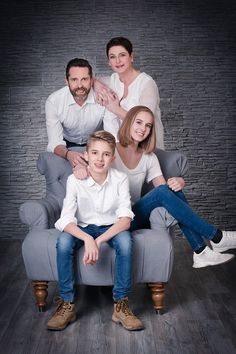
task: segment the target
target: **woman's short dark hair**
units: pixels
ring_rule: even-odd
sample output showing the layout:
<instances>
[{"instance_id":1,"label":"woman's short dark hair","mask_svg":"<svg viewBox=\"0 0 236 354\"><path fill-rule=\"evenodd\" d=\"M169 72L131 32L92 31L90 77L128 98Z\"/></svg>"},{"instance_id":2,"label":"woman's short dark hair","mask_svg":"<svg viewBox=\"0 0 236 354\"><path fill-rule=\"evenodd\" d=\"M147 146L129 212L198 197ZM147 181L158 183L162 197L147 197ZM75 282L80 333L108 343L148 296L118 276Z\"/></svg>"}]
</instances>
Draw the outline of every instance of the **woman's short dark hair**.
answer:
<instances>
[{"instance_id":1,"label":"woman's short dark hair","mask_svg":"<svg viewBox=\"0 0 236 354\"><path fill-rule=\"evenodd\" d=\"M107 43L106 48L106 54L108 58L108 54L111 47L116 46L121 46L125 48L128 52L131 55L133 51L133 47L131 42L127 38L123 37L114 37Z\"/></svg>"},{"instance_id":2,"label":"woman's short dark hair","mask_svg":"<svg viewBox=\"0 0 236 354\"><path fill-rule=\"evenodd\" d=\"M66 77L68 81L69 76L69 72L71 67L86 67L88 68L90 77L92 77L92 68L88 61L84 59L77 58L73 58L75 59L70 60L67 65L66 68Z\"/></svg>"}]
</instances>

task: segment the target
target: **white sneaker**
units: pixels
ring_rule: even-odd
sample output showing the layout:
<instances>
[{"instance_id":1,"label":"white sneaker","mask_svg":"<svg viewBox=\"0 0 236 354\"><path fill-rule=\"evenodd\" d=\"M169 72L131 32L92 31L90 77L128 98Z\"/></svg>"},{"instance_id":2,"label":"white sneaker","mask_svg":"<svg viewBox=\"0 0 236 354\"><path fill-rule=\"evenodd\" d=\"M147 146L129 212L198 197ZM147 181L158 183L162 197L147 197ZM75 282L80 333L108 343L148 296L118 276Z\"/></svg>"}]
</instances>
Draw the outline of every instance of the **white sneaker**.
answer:
<instances>
[{"instance_id":1,"label":"white sneaker","mask_svg":"<svg viewBox=\"0 0 236 354\"><path fill-rule=\"evenodd\" d=\"M193 267L195 268L199 268L221 264L229 261L234 258L234 255L230 254L224 254L218 253L212 250L207 246L206 247L200 254L198 254L194 252L193 255Z\"/></svg>"},{"instance_id":2,"label":"white sneaker","mask_svg":"<svg viewBox=\"0 0 236 354\"><path fill-rule=\"evenodd\" d=\"M236 248L236 231L222 231L223 236L220 242L218 243L210 242L213 250L217 252L223 252L229 250L227 249L231 249Z\"/></svg>"}]
</instances>

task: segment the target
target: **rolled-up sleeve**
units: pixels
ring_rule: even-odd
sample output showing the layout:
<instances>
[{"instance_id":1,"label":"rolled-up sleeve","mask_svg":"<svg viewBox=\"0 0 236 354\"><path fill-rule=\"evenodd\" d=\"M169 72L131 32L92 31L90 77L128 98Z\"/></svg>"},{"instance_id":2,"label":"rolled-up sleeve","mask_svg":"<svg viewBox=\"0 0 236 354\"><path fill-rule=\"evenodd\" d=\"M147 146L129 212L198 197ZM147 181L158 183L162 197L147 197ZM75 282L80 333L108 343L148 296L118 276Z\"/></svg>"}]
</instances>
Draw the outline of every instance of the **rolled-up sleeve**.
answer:
<instances>
[{"instance_id":1,"label":"rolled-up sleeve","mask_svg":"<svg viewBox=\"0 0 236 354\"><path fill-rule=\"evenodd\" d=\"M63 128L58 116L55 105L49 100L51 99L47 99L45 106L46 120L46 124L48 139L47 151L52 152L54 152L54 149L59 145L66 145L65 141L63 139Z\"/></svg>"},{"instance_id":2,"label":"rolled-up sleeve","mask_svg":"<svg viewBox=\"0 0 236 354\"><path fill-rule=\"evenodd\" d=\"M116 214L118 218L124 217L128 217L132 219L132 221L134 217L134 213L132 211L131 206L131 202L129 188L129 184L128 177L124 174L123 173L123 177L120 181L119 186L119 192L118 197Z\"/></svg>"},{"instance_id":3,"label":"rolled-up sleeve","mask_svg":"<svg viewBox=\"0 0 236 354\"><path fill-rule=\"evenodd\" d=\"M62 232L69 223L73 223L77 225L78 222L76 217L75 216L78 207L77 200L77 192L76 187L74 181L73 175L72 175L68 177L66 189L66 197L64 198L63 205L60 218L59 218L55 224L55 228Z\"/></svg>"}]
</instances>

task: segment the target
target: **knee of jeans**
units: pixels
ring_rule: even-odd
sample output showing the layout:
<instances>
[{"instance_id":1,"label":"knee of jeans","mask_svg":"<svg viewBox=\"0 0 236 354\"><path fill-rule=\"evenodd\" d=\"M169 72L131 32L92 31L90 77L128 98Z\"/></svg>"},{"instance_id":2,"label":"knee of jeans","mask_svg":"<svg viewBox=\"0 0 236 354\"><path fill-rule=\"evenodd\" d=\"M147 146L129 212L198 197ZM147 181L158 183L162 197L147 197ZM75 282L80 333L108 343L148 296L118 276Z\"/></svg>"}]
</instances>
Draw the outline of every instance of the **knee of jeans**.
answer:
<instances>
[{"instance_id":1,"label":"knee of jeans","mask_svg":"<svg viewBox=\"0 0 236 354\"><path fill-rule=\"evenodd\" d=\"M123 232L122 232L117 235L115 247L117 250L123 254L128 254L131 252L132 248L132 238L130 232L125 232L127 231Z\"/></svg>"},{"instance_id":2,"label":"knee of jeans","mask_svg":"<svg viewBox=\"0 0 236 354\"><path fill-rule=\"evenodd\" d=\"M157 186L159 187L155 187L155 190L159 192L166 192L168 189L169 191L169 189L168 185L164 184L162 185Z\"/></svg>"},{"instance_id":3,"label":"knee of jeans","mask_svg":"<svg viewBox=\"0 0 236 354\"><path fill-rule=\"evenodd\" d=\"M56 248L57 246L57 250L64 253L71 252L72 248L73 250L74 242L74 237L71 235L67 233L63 232L63 234L62 232L58 238Z\"/></svg>"}]
</instances>

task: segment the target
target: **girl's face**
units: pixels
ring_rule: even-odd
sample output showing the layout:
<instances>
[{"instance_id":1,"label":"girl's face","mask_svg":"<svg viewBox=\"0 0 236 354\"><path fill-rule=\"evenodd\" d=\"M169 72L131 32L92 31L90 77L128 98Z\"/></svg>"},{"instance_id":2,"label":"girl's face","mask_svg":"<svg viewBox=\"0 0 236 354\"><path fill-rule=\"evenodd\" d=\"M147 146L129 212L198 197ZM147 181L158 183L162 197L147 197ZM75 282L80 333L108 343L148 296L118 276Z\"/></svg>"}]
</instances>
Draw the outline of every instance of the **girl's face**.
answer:
<instances>
[{"instance_id":1,"label":"girl's face","mask_svg":"<svg viewBox=\"0 0 236 354\"><path fill-rule=\"evenodd\" d=\"M109 49L108 56L108 62L114 72L121 74L132 68L133 58L133 54L130 55L128 51L122 46L114 46Z\"/></svg>"},{"instance_id":2,"label":"girl's face","mask_svg":"<svg viewBox=\"0 0 236 354\"><path fill-rule=\"evenodd\" d=\"M133 140L137 142L141 142L145 140L149 135L151 131L153 124L153 117L151 113L143 111L140 111L136 116L131 126L131 128L130 133Z\"/></svg>"}]
</instances>

